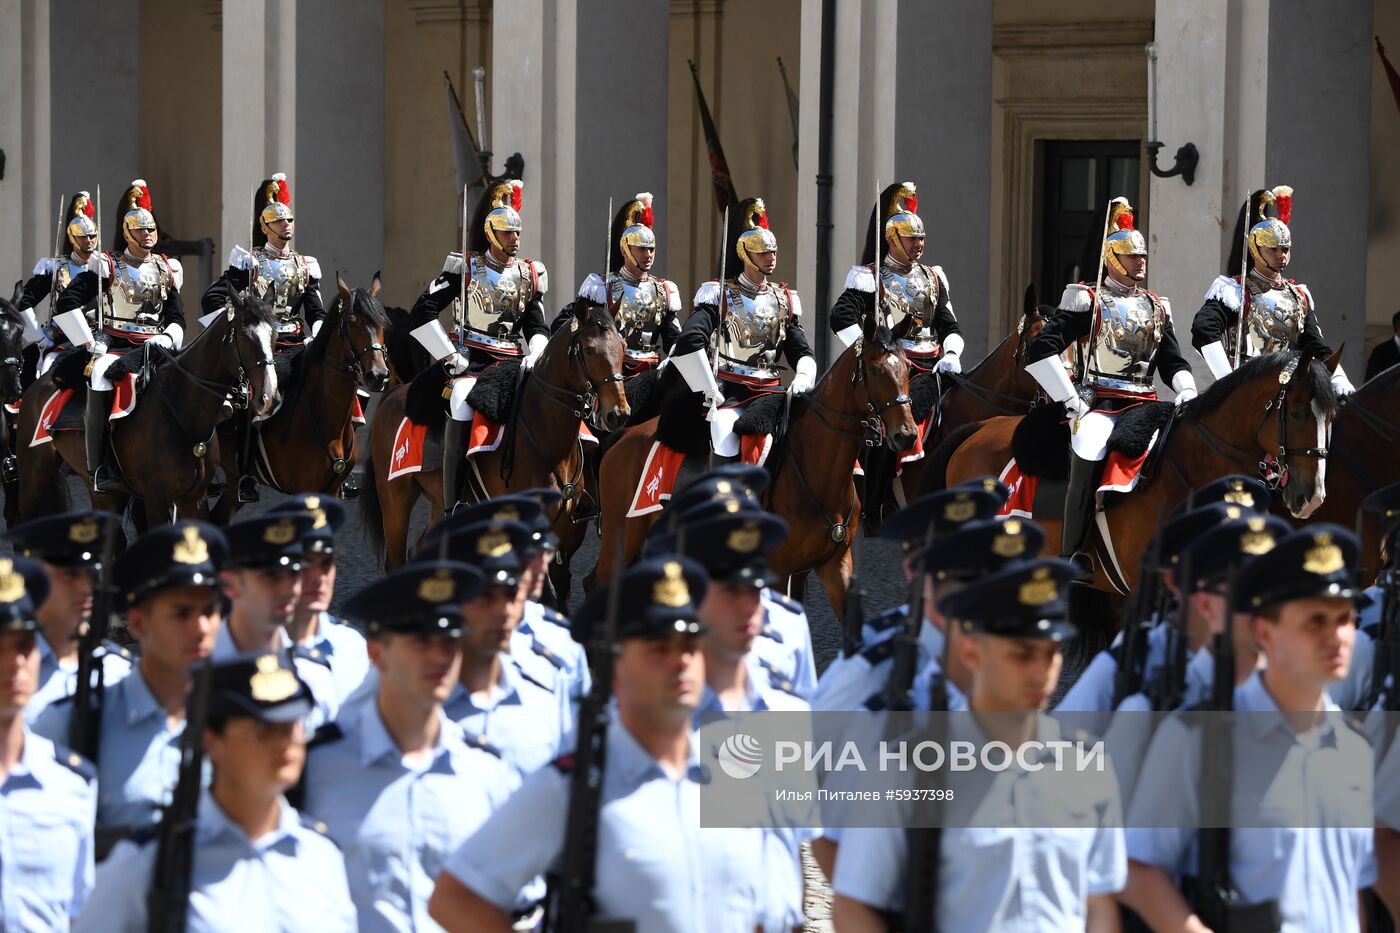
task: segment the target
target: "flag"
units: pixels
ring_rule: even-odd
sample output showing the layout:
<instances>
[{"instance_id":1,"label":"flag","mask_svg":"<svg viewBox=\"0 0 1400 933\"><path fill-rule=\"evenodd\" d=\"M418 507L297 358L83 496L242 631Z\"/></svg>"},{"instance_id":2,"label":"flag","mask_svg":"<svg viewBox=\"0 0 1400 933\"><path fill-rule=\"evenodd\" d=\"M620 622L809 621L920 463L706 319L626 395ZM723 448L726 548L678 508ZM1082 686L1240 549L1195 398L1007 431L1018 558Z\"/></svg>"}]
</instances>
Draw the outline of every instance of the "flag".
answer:
<instances>
[{"instance_id":1,"label":"flag","mask_svg":"<svg viewBox=\"0 0 1400 933\"><path fill-rule=\"evenodd\" d=\"M711 170L718 210L722 216L727 208L738 208L738 199L712 117L698 79L698 73L693 61L689 61L697 95L700 114Z\"/></svg>"},{"instance_id":2,"label":"flag","mask_svg":"<svg viewBox=\"0 0 1400 933\"><path fill-rule=\"evenodd\" d=\"M780 56L777 61L784 87L789 113L792 136L792 150L794 169L798 168L799 124L799 100L789 81L786 70Z\"/></svg>"},{"instance_id":3,"label":"flag","mask_svg":"<svg viewBox=\"0 0 1400 933\"><path fill-rule=\"evenodd\" d=\"M458 192L468 199L467 216L471 215L475 200L479 198L485 187L478 147L471 133L449 75L445 70L443 74L448 95L449 125L452 140Z\"/></svg>"},{"instance_id":4,"label":"flag","mask_svg":"<svg viewBox=\"0 0 1400 933\"><path fill-rule=\"evenodd\" d=\"M1387 57L1383 46L1378 36L1374 40L1394 98L1399 109L1400 107L1400 75Z\"/></svg>"}]
</instances>

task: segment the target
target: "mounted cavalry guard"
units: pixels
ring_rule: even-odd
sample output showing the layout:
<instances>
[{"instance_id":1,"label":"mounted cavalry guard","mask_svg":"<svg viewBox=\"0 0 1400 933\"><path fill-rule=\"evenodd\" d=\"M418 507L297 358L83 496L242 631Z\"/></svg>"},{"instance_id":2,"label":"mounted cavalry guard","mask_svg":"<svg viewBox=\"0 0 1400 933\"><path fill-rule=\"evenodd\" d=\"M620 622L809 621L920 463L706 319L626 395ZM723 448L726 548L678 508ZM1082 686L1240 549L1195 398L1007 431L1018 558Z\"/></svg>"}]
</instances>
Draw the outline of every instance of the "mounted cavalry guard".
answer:
<instances>
[{"instance_id":1,"label":"mounted cavalry guard","mask_svg":"<svg viewBox=\"0 0 1400 933\"><path fill-rule=\"evenodd\" d=\"M121 491L119 482L108 474L104 461L108 453L109 425L114 387L104 374L120 354L148 343L174 351L181 348L184 331L184 315L179 291L183 281L183 270L178 260L153 252L159 234L148 185L142 179L133 180L119 201L118 230L126 245L122 255L102 251L94 267L79 273L58 299L53 321L75 347L85 346L93 353L85 418L86 457L92 479L92 491L101 494Z\"/></svg>"},{"instance_id":2,"label":"mounted cavalry guard","mask_svg":"<svg viewBox=\"0 0 1400 933\"><path fill-rule=\"evenodd\" d=\"M1324 340L1315 312L1315 303L1308 286L1283 277L1291 258L1291 213L1293 189L1287 186L1253 192L1241 216L1227 272L1214 279L1192 324L1192 345L1200 352L1216 380L1231 372L1242 360L1279 350L1299 350L1315 359L1326 360L1333 352ZM1333 388L1346 395L1355 390L1339 363L1332 377ZM1241 276L1245 267L1243 251L1247 245L1249 255L1243 327L1240 321ZM1267 214L1272 206L1277 216Z\"/></svg>"},{"instance_id":3,"label":"mounted cavalry guard","mask_svg":"<svg viewBox=\"0 0 1400 933\"><path fill-rule=\"evenodd\" d=\"M32 276L24 285L19 305L20 314L25 323L24 339L26 345L37 343L41 350L46 350L54 344L48 331L38 323L35 310L44 299L51 299L50 316L56 314L57 298L75 278L88 268L93 259L98 239L94 205L88 191L80 191L70 199L63 220L66 239L71 249L63 254L44 258L36 263Z\"/></svg>"},{"instance_id":4,"label":"mounted cavalry guard","mask_svg":"<svg viewBox=\"0 0 1400 933\"><path fill-rule=\"evenodd\" d=\"M877 219L873 211L861 263L851 267L844 290L832 307L830 325L844 347L848 347L860 337L862 319L875 309L876 291L875 264L880 259L880 303L885 319L915 370L961 372L960 355L965 344L950 299L949 283L941 266L920 263L925 244L925 227L917 212L917 190L911 181L888 186L882 194L879 208L882 225L883 251L877 251Z\"/></svg>"},{"instance_id":5,"label":"mounted cavalry guard","mask_svg":"<svg viewBox=\"0 0 1400 933\"><path fill-rule=\"evenodd\" d=\"M611 225L609 269L606 286L602 276L591 272L579 287L578 296L596 305L605 304L626 340L625 375L629 377L657 367L670 352L681 332L677 316L681 308L679 290L675 283L651 274L656 254L652 194L643 192L629 200L616 214Z\"/></svg>"},{"instance_id":6,"label":"mounted cavalry guard","mask_svg":"<svg viewBox=\"0 0 1400 933\"><path fill-rule=\"evenodd\" d=\"M296 227L286 175L279 172L262 181L254 191L251 252L236 244L230 251L226 273L209 285L201 299L202 324L225 310L232 293L252 288L260 297L271 290L274 296L273 310L276 320L275 353L315 338L325 314L320 291L321 270L318 261L291 248ZM257 483L251 474L253 412L245 407L237 416L235 426L238 462L237 496L240 503L258 501Z\"/></svg>"},{"instance_id":7,"label":"mounted cavalry guard","mask_svg":"<svg viewBox=\"0 0 1400 933\"><path fill-rule=\"evenodd\" d=\"M1157 399L1153 376L1159 369L1175 391L1178 406L1198 394L1190 368L1179 352L1168 300L1142 287L1147 275L1147 247L1142 233L1134 229L1132 208L1125 197L1111 201L1102 254L1102 284L1097 290L1085 282L1067 286L1056 315L1029 345L1027 371L1054 402L1063 403L1071 423L1071 461L1062 530L1062 556L1071 557L1078 551L1093 515L1098 473L1116 417L1128 408ZM1073 379L1061 355L1073 347L1076 364Z\"/></svg>"},{"instance_id":8,"label":"mounted cavalry guard","mask_svg":"<svg viewBox=\"0 0 1400 933\"><path fill-rule=\"evenodd\" d=\"M443 473L445 510L450 514L457 501L466 435L473 413L467 397L482 372L505 360L519 360L523 369L530 370L549 340L542 301L548 286L545 265L533 259L517 259L522 225L520 213L522 184L517 178L493 181L479 203L468 233L468 253L449 252L440 275L425 290L411 310L412 334L452 376L447 394L449 421L444 432ZM450 306L459 342L455 344L444 329L438 315Z\"/></svg>"},{"instance_id":9,"label":"mounted cavalry guard","mask_svg":"<svg viewBox=\"0 0 1400 933\"><path fill-rule=\"evenodd\" d=\"M694 297L693 308L672 353L672 360L691 390L705 394L712 404L708 418L716 461L734 461L740 456L739 440L733 429L748 402L760 395L782 391L776 355L781 351L795 372L789 389L796 394L812 390L817 377L816 362L801 326L801 307L797 294L784 283L768 281L777 263L777 240L768 228L766 209L762 199L748 198L739 205L736 237L729 243L744 266L738 275L723 282L712 280L701 285ZM709 343L713 335L717 342L717 355L712 359ZM725 383L721 390L715 376Z\"/></svg>"}]
</instances>

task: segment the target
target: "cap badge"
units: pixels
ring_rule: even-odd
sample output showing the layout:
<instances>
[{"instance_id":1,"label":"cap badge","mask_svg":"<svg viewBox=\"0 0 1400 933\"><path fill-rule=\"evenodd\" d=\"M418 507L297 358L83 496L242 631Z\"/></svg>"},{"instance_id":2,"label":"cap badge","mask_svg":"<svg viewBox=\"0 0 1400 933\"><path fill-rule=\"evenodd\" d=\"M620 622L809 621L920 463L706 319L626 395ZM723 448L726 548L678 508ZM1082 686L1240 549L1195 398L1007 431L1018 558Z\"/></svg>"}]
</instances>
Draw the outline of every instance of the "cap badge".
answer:
<instances>
[{"instance_id":1,"label":"cap badge","mask_svg":"<svg viewBox=\"0 0 1400 933\"><path fill-rule=\"evenodd\" d=\"M96 540L99 532L98 523L90 519L70 526L68 537L71 542L79 544L87 544Z\"/></svg>"},{"instance_id":2,"label":"cap badge","mask_svg":"<svg viewBox=\"0 0 1400 933\"><path fill-rule=\"evenodd\" d=\"M1303 571L1318 575L1329 575L1344 568L1345 560L1340 547L1334 543L1331 535L1324 532L1314 536L1314 546L1304 553Z\"/></svg>"},{"instance_id":3,"label":"cap badge","mask_svg":"<svg viewBox=\"0 0 1400 933\"><path fill-rule=\"evenodd\" d=\"M251 677L249 683L251 695L255 701L263 703L274 703L282 701L295 694L298 686L297 678L291 671L281 666L276 656L269 654L258 658L256 662L257 671Z\"/></svg>"},{"instance_id":4,"label":"cap badge","mask_svg":"<svg viewBox=\"0 0 1400 933\"><path fill-rule=\"evenodd\" d=\"M498 521L521 521L521 516L519 510L513 506L505 506L493 513L493 518Z\"/></svg>"},{"instance_id":5,"label":"cap badge","mask_svg":"<svg viewBox=\"0 0 1400 933\"><path fill-rule=\"evenodd\" d=\"M958 499L945 506L943 516L946 521L957 523L963 523L973 518L976 512L976 505L967 495L961 495Z\"/></svg>"},{"instance_id":6,"label":"cap badge","mask_svg":"<svg viewBox=\"0 0 1400 933\"><path fill-rule=\"evenodd\" d=\"M1223 502L1250 508L1255 508L1255 503L1254 496L1247 490L1240 488L1234 488L1223 496Z\"/></svg>"},{"instance_id":7,"label":"cap badge","mask_svg":"<svg viewBox=\"0 0 1400 933\"><path fill-rule=\"evenodd\" d=\"M1034 571L1031 580L1025 582L1020 585L1018 595L1019 603L1026 606L1042 606L1055 600L1058 595L1058 589L1056 581L1052 579L1048 569L1043 567Z\"/></svg>"},{"instance_id":8,"label":"cap badge","mask_svg":"<svg viewBox=\"0 0 1400 933\"><path fill-rule=\"evenodd\" d=\"M1271 552L1275 546L1275 539L1266 530L1266 521L1261 517L1256 516L1248 520L1248 531L1240 537L1240 549L1245 555L1258 556Z\"/></svg>"},{"instance_id":9,"label":"cap badge","mask_svg":"<svg viewBox=\"0 0 1400 933\"><path fill-rule=\"evenodd\" d=\"M1024 537L1019 534L1019 525L1015 528L1007 528L993 539L991 547L993 553L1000 557L1009 559L1019 556L1024 553L1026 545Z\"/></svg>"},{"instance_id":10,"label":"cap badge","mask_svg":"<svg viewBox=\"0 0 1400 933\"><path fill-rule=\"evenodd\" d=\"M738 499L730 498L725 500L724 505L724 509L726 513L737 513L741 511L742 505Z\"/></svg>"},{"instance_id":11,"label":"cap badge","mask_svg":"<svg viewBox=\"0 0 1400 933\"><path fill-rule=\"evenodd\" d=\"M312 510L320 509L321 507L319 497L314 495L310 495L305 498L304 502L307 509Z\"/></svg>"},{"instance_id":12,"label":"cap badge","mask_svg":"<svg viewBox=\"0 0 1400 933\"><path fill-rule=\"evenodd\" d=\"M24 577L20 574L14 571L12 559L4 558L0 560L0 602L12 603L24 597L26 592Z\"/></svg>"},{"instance_id":13,"label":"cap badge","mask_svg":"<svg viewBox=\"0 0 1400 933\"><path fill-rule=\"evenodd\" d=\"M500 531L493 531L482 535L478 540L477 549L478 555L489 558L498 558L510 552L512 548L509 535Z\"/></svg>"},{"instance_id":14,"label":"cap badge","mask_svg":"<svg viewBox=\"0 0 1400 933\"><path fill-rule=\"evenodd\" d=\"M285 519L265 528L262 541L269 544L280 546L286 545L294 539L296 532L295 525L289 520Z\"/></svg>"},{"instance_id":15,"label":"cap badge","mask_svg":"<svg viewBox=\"0 0 1400 933\"><path fill-rule=\"evenodd\" d=\"M671 561L663 565L663 577L653 584L653 603L670 608L679 608L690 602L690 594L679 563Z\"/></svg>"},{"instance_id":16,"label":"cap badge","mask_svg":"<svg viewBox=\"0 0 1400 933\"><path fill-rule=\"evenodd\" d=\"M439 569L434 576L422 579L417 592L420 600L430 603L444 603L452 600L455 594L455 581L448 570Z\"/></svg>"},{"instance_id":17,"label":"cap badge","mask_svg":"<svg viewBox=\"0 0 1400 933\"><path fill-rule=\"evenodd\" d=\"M733 488L730 482L726 480L718 480L715 485L716 492L720 495L727 495L732 494Z\"/></svg>"},{"instance_id":18,"label":"cap badge","mask_svg":"<svg viewBox=\"0 0 1400 933\"><path fill-rule=\"evenodd\" d=\"M746 523L744 527L733 530L729 535L726 542L726 547L731 551L743 554L750 554L757 550L761 544L762 534L756 523L751 521Z\"/></svg>"},{"instance_id":19,"label":"cap badge","mask_svg":"<svg viewBox=\"0 0 1400 933\"><path fill-rule=\"evenodd\" d=\"M172 555L174 561L182 564L193 565L206 563L209 559L209 553L207 544L200 535L198 529L192 526L188 526L183 529L183 539L175 544Z\"/></svg>"}]
</instances>

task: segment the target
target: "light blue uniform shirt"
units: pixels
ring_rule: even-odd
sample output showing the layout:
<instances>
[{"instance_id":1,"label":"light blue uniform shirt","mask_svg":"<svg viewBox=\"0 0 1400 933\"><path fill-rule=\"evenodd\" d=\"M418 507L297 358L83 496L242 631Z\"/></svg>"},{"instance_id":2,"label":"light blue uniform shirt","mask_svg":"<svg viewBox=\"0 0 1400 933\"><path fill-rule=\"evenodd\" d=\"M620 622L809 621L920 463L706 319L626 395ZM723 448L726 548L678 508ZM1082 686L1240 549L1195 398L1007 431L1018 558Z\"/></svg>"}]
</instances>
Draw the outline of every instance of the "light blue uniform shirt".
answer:
<instances>
[{"instance_id":1,"label":"light blue uniform shirt","mask_svg":"<svg viewBox=\"0 0 1400 933\"><path fill-rule=\"evenodd\" d=\"M364 679L370 667L365 638L360 632L323 611L318 617L315 630L309 645L301 646L313 652L311 660L325 659L331 672L338 705L348 698Z\"/></svg>"},{"instance_id":2,"label":"light blue uniform shirt","mask_svg":"<svg viewBox=\"0 0 1400 933\"><path fill-rule=\"evenodd\" d=\"M77 915L94 883L94 846L93 825L96 803L96 787L93 768L81 757L25 729L21 756L0 785L0 932L13 933L69 929L70 917Z\"/></svg>"},{"instance_id":3,"label":"light blue uniform shirt","mask_svg":"<svg viewBox=\"0 0 1400 933\"><path fill-rule=\"evenodd\" d=\"M40 658L40 669L37 688L25 708L26 720L32 722L53 702L73 694L76 688L77 663L71 666L61 663L44 636L40 632L37 641ZM105 687L109 688L131 672L133 658L128 651L108 641L102 647L101 659Z\"/></svg>"},{"instance_id":4,"label":"light blue uniform shirt","mask_svg":"<svg viewBox=\"0 0 1400 933\"><path fill-rule=\"evenodd\" d=\"M780 839L760 829L700 828L700 788L705 779L693 734L688 768L682 779L673 781L615 718L609 730L598 834L594 896L600 917L632 919L640 932L657 933L750 933L758 928L778 931L787 918L782 914L802 880ZM445 871L502 911L510 910L521 887L533 877L558 867L565 844L571 777L552 765L528 776L520 789L449 859Z\"/></svg>"},{"instance_id":5,"label":"light blue uniform shirt","mask_svg":"<svg viewBox=\"0 0 1400 933\"><path fill-rule=\"evenodd\" d=\"M563 680L569 695L575 704L591 690L591 675L583 646L574 640L566 618L556 611L535 601L527 601L518 631L528 638L528 651L549 662Z\"/></svg>"},{"instance_id":6,"label":"light blue uniform shirt","mask_svg":"<svg viewBox=\"0 0 1400 933\"><path fill-rule=\"evenodd\" d=\"M304 646L294 645L284 629L278 628L277 651L293 650L296 673L309 687L314 703L313 708L304 721L308 733L312 733L322 725L335 719L340 711L341 699L331 667L326 657L319 654L314 655ZM233 660L248 653L239 648L234 641L226 618L220 625L211 655L211 663L221 663Z\"/></svg>"},{"instance_id":7,"label":"light blue uniform shirt","mask_svg":"<svg viewBox=\"0 0 1400 933\"><path fill-rule=\"evenodd\" d=\"M866 646L839 665L828 668L818 685L812 705L816 710L837 711L879 710L884 708L884 692L893 667L899 626L892 626L872 635ZM944 634L925 618L920 628L918 661L913 686L916 711L927 711L929 704L929 695L934 676L941 672L941 661L944 650ZM966 703L963 694L951 680L945 679L950 709Z\"/></svg>"},{"instance_id":8,"label":"light blue uniform shirt","mask_svg":"<svg viewBox=\"0 0 1400 933\"><path fill-rule=\"evenodd\" d=\"M1111 712L1116 676L1120 667L1115 651L1122 651L1123 636L1121 631L1115 638L1110 648L1097 653L1055 708L1057 712ZM1148 631L1144 673L1145 683L1155 677L1165 662L1168 645L1169 623L1159 622Z\"/></svg>"},{"instance_id":9,"label":"light blue uniform shirt","mask_svg":"<svg viewBox=\"0 0 1400 933\"><path fill-rule=\"evenodd\" d=\"M570 698L564 689L553 689L525 671L510 655L502 655L500 681L485 695L471 695L460 683L455 685L442 709L448 718L462 727L469 740L483 739L499 750L502 759L522 775L528 775L573 748L576 723Z\"/></svg>"},{"instance_id":10,"label":"light blue uniform shirt","mask_svg":"<svg viewBox=\"0 0 1400 933\"><path fill-rule=\"evenodd\" d=\"M97 826L104 827L144 827L156 823L177 781L180 756L179 743L184 731L184 719L171 728L165 709L158 704L139 669L106 691L101 718L98 770ZM66 743L73 704L71 698L52 703L33 725L34 731L59 744Z\"/></svg>"},{"instance_id":11,"label":"light blue uniform shirt","mask_svg":"<svg viewBox=\"0 0 1400 933\"><path fill-rule=\"evenodd\" d=\"M1257 673L1234 691L1235 710L1257 714L1244 718L1234 732L1235 769L1232 800L1237 812L1247 807L1262 818L1275 808L1282 823L1289 819L1289 807L1260 797L1262 787L1285 788L1286 799L1305 799L1316 812L1317 822L1334 828L1253 825L1233 830L1230 836L1230 875L1246 905L1277 899L1285 933L1358 928L1357 891L1374 883L1376 876L1370 820L1363 827L1352 815L1373 806L1371 750L1363 738L1341 723L1336 704L1325 700L1329 715L1306 744L1287 723ZM1130 827L1127 831L1128 856L1177 877L1195 874L1198 830L1161 826L1154 807L1169 799L1188 818L1199 812L1198 795L1201 755L1199 730L1174 717L1161 724L1148 750L1128 812ZM1280 743L1292 743L1276 772L1252 778L1248 767L1258 761L1278 762Z\"/></svg>"},{"instance_id":12,"label":"light blue uniform shirt","mask_svg":"<svg viewBox=\"0 0 1400 933\"><path fill-rule=\"evenodd\" d=\"M515 771L490 752L466 745L461 729L440 713L440 739L430 761L408 765L387 731L375 704L364 704L348 712L335 724L341 736L310 748L306 769L303 813L326 824L327 834L341 847L361 933L368 931L407 931L440 929L428 916L427 905L443 863L520 783Z\"/></svg>"},{"instance_id":13,"label":"light blue uniform shirt","mask_svg":"<svg viewBox=\"0 0 1400 933\"><path fill-rule=\"evenodd\" d=\"M791 683L797 696L811 702L817 690L817 678L809 624L802 604L766 588L761 593L761 603L765 611L764 620L752 649L769 667Z\"/></svg>"},{"instance_id":14,"label":"light blue uniform shirt","mask_svg":"<svg viewBox=\"0 0 1400 933\"><path fill-rule=\"evenodd\" d=\"M278 828L256 840L249 840L243 829L231 821L206 791L199 804L187 920L187 933L226 933L230 931L352 933L356 930L355 912L347 885L343 857L332 841L303 824L297 812L283 800ZM144 933L147 928L147 895L158 845L153 839L142 845L129 840L119 843L97 873L96 886L73 929L98 933Z\"/></svg>"},{"instance_id":15,"label":"light blue uniform shirt","mask_svg":"<svg viewBox=\"0 0 1400 933\"><path fill-rule=\"evenodd\" d=\"M954 773L952 787L957 799L977 799L978 826L951 826L941 830L937 914L939 929L954 931L1007 930L1083 930L1087 897L1120 891L1127 882L1127 866L1117 788L1111 770L1074 775L1073 803L1064 797L1065 779L1048 766L1039 771L1008 770L998 773L984 795L958 793L958 775ZM880 910L902 910L906 885L908 844L904 827L853 827L844 831L833 886L836 893ZM1056 806L1055 800L1085 814L1083 825L1042 828L1021 828L1017 817L1029 803ZM955 738L986 744L971 716L954 719ZM1042 715L1037 733L1043 742L1058 740L1061 734L1056 721ZM986 772L962 777L982 792L987 780Z\"/></svg>"},{"instance_id":16,"label":"light blue uniform shirt","mask_svg":"<svg viewBox=\"0 0 1400 933\"><path fill-rule=\"evenodd\" d=\"M1400 741L1393 741L1377 773L1376 780L1376 822L1396 832L1400 832Z\"/></svg>"}]
</instances>

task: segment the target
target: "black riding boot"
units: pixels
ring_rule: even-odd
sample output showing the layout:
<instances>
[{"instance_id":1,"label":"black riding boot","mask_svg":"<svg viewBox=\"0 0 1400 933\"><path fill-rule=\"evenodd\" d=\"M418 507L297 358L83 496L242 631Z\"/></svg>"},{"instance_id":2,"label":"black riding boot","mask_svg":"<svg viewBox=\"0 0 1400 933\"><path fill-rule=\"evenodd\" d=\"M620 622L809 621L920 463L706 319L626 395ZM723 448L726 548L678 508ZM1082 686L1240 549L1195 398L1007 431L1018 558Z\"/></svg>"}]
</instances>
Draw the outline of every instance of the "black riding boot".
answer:
<instances>
[{"instance_id":1,"label":"black riding boot","mask_svg":"<svg viewBox=\"0 0 1400 933\"><path fill-rule=\"evenodd\" d=\"M1090 523L1093 518L1099 462L1082 458L1072 452L1062 526L1061 556L1077 563L1086 574L1092 572L1092 565L1088 555L1081 551Z\"/></svg>"},{"instance_id":2,"label":"black riding boot","mask_svg":"<svg viewBox=\"0 0 1400 933\"><path fill-rule=\"evenodd\" d=\"M237 461L238 478L237 487L237 499L240 504L260 501L260 496L252 468L252 454L254 429L252 421L253 415L250 407L235 412L235 438L238 452Z\"/></svg>"},{"instance_id":3,"label":"black riding boot","mask_svg":"<svg viewBox=\"0 0 1400 933\"><path fill-rule=\"evenodd\" d=\"M443 506L445 515L452 515L460 497L461 472L465 464L464 450L466 433L469 422L457 421L450 417L445 422L443 445Z\"/></svg>"},{"instance_id":4,"label":"black riding boot","mask_svg":"<svg viewBox=\"0 0 1400 933\"><path fill-rule=\"evenodd\" d=\"M91 491L98 494L120 492L122 488L109 473L105 464L108 447L111 408L114 390L101 391L89 388L86 400L84 423L85 437L85 454L92 480Z\"/></svg>"}]
</instances>

